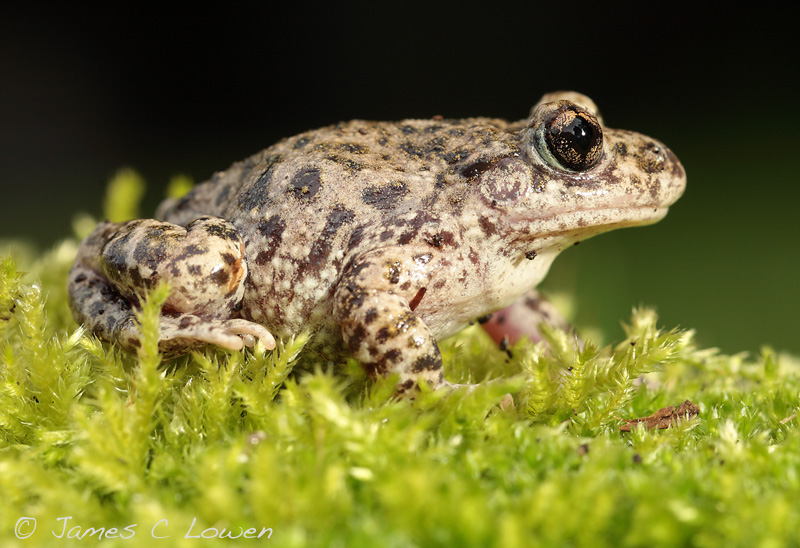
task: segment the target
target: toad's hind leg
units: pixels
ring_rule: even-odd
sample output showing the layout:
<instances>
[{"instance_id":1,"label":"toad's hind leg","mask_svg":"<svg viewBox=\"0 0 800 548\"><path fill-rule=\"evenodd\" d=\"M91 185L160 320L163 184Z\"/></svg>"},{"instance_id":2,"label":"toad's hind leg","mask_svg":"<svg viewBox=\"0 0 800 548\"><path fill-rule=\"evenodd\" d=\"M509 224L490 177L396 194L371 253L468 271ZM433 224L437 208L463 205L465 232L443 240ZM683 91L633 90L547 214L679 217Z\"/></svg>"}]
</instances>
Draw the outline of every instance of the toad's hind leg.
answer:
<instances>
[{"instance_id":1,"label":"toad's hind leg","mask_svg":"<svg viewBox=\"0 0 800 548\"><path fill-rule=\"evenodd\" d=\"M152 220L142 220L119 224L104 222L81 244L68 281L70 304L77 320L103 339L117 342L126 349L133 351L140 346L139 329L135 314L140 298L160 281L167 281L173 290L164 306L160 324L159 350L168 355L178 355L202 344L211 344L236 350L258 337L267 348L274 348L274 339L263 326L236 317L241 302L247 271L243 245L233 226L219 218L203 217L184 227Z\"/></svg>"}]
</instances>

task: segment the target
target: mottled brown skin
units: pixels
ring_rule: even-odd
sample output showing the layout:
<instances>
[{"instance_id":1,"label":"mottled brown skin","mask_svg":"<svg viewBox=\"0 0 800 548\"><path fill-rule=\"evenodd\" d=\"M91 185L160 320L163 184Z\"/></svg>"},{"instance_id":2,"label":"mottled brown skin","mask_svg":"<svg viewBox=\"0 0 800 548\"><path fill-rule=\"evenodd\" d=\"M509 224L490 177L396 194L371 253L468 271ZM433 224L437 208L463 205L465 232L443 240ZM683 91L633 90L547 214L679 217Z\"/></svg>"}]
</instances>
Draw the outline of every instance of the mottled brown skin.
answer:
<instances>
[{"instance_id":1,"label":"mottled brown skin","mask_svg":"<svg viewBox=\"0 0 800 548\"><path fill-rule=\"evenodd\" d=\"M609 229L656 222L683 191L686 176L676 157L662 144L636 133L605 129L591 100L577 93L545 95L527 120L512 123L489 118L408 120L393 123L358 121L343 123L288 138L216 175L179 200L162 204L157 216L169 225L185 226L202 216L227 220L232 228L225 246L239 238L244 246L241 302L218 308L215 316L179 307L164 315L198 318L190 331L170 325L164 329L164 349L175 353L204 342L239 348L230 338L248 334L268 342L264 328L282 338L307 330L315 333L313 349L332 359L348 353L358 359L373 378L397 373L400 391L422 379L436 387L445 384L437 339L456 332L474 318L504 308L527 295L544 276L557 253L578 241ZM116 326L128 322L135 299L111 285L95 263L116 233L131 228L103 225L83 244L69 281L76 318L106 338L134 348L135 330ZM576 137L575 151L560 131L578 117L591 137ZM96 317L97 304L119 303L113 319ZM523 329L530 333L537 320L536 305L514 318L535 322ZM140 261L121 250L111 253L124 264ZM563 150L568 150L570 164L580 172L558 163ZM222 335L230 318L238 319L237 329ZM205 285L192 283L201 289L187 291L192 299ZM185 254L185 243L174 254ZM199 334L205 324L209 334Z\"/></svg>"}]
</instances>

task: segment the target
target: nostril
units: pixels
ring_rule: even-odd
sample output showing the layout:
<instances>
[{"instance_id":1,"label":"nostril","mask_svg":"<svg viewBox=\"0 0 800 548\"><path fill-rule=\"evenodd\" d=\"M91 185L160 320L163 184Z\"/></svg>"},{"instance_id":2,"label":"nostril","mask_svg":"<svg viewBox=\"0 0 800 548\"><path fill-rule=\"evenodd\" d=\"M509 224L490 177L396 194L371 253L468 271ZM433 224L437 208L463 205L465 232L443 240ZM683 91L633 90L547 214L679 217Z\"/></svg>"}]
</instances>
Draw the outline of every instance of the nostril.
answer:
<instances>
[{"instance_id":1,"label":"nostril","mask_svg":"<svg viewBox=\"0 0 800 548\"><path fill-rule=\"evenodd\" d=\"M666 163L666 157L664 153L664 148L654 143L648 143L639 148L635 156L639 168L648 173L655 173L663 171Z\"/></svg>"},{"instance_id":2,"label":"nostril","mask_svg":"<svg viewBox=\"0 0 800 548\"><path fill-rule=\"evenodd\" d=\"M663 148L658 145L654 143L649 143L645 148L647 153L648 153L655 157L663 158Z\"/></svg>"}]
</instances>

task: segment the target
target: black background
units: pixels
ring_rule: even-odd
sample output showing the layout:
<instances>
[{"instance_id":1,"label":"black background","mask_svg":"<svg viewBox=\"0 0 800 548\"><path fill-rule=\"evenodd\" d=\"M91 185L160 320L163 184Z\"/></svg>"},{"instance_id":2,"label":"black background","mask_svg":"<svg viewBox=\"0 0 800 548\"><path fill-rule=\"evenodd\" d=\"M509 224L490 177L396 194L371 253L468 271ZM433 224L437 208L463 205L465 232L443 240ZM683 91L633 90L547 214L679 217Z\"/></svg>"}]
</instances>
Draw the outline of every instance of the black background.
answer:
<instances>
[{"instance_id":1,"label":"black background","mask_svg":"<svg viewBox=\"0 0 800 548\"><path fill-rule=\"evenodd\" d=\"M26 237L45 247L71 234L70 221L79 210L99 216L106 182L120 166L135 167L150 184L144 211L149 214L163 195L163 187L174 174L187 174L199 181L285 136L343 120L442 116L522 118L544 92L572 88L596 100L609 126L636 130L661 139L682 159L689 178L687 193L659 225L603 236L566 253L556 263L547 287L577 294L577 323L602 326L611 339L619 337L617 325L635 304L656 305L666 326L697 327L701 343L720 345L725 351L756 350L764 342L800 353L800 322L798 188L798 29L786 12L673 8L669 4L613 7L603 4L509 2L411 3L356 2L352 3L232 6L175 11L138 4L105 12L78 10L73 4L7 7L0 18L0 182L3 200L0 237Z\"/></svg>"}]
</instances>

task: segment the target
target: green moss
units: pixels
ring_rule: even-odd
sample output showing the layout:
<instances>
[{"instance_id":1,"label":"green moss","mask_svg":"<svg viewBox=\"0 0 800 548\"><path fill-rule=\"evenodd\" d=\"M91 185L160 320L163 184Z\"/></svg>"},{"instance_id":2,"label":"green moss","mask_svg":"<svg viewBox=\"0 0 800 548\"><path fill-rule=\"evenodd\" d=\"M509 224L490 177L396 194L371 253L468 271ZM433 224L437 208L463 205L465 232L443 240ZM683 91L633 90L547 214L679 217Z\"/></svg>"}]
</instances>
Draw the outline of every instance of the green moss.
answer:
<instances>
[{"instance_id":1,"label":"green moss","mask_svg":"<svg viewBox=\"0 0 800 548\"><path fill-rule=\"evenodd\" d=\"M474 327L442 343L449 379L482 383L475 391L422 391L414 401L392 399L392 381L369 383L353 361L334 372L305 367L301 351L306 338L285 341L271 354L260 347L243 353L209 350L164 363L155 351L154 330L165 289L155 290L142 313L144 345L136 357L86 335L70 316L63 284L77 244L73 238L33 260L5 258L0 264L0 494L0 545L147 546L158 536L169 535L169 545L233 545L230 539L183 538L211 527L231 531L272 528L269 543L279 546L800 546L800 437L797 432L800 385L800 360L765 349L760 356L727 356L695 347L691 331L661 331L652 310L634 310L623 342L603 349L587 343L582 349L563 331L546 331L547 347L521 342L507 356ZM641 417L688 399L700 406L700 416L667 430L619 432L622 419ZM17 540L14 531L31 532L21 517L36 518L36 529L28 540ZM98 540L101 527L134 538ZM86 539L57 540L69 515L65 529Z\"/></svg>"}]
</instances>

